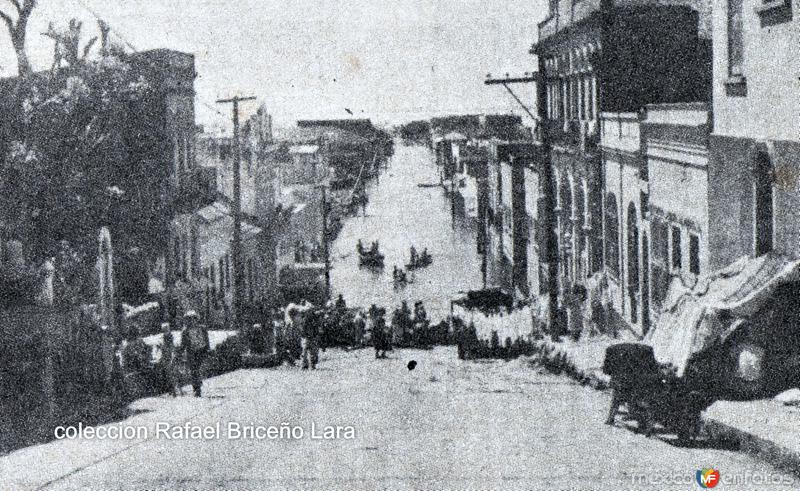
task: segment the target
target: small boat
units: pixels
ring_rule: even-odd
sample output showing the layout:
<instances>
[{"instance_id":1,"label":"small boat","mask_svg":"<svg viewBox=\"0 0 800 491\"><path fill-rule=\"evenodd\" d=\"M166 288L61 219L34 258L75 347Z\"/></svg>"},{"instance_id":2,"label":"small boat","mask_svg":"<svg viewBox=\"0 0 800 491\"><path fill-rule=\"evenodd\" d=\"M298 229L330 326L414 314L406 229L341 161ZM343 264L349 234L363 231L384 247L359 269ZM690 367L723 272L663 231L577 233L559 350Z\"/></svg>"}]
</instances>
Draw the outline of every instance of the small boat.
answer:
<instances>
[{"instance_id":1,"label":"small boat","mask_svg":"<svg viewBox=\"0 0 800 491\"><path fill-rule=\"evenodd\" d=\"M439 187L442 185L438 183L418 183L417 186L421 188L430 188Z\"/></svg>"},{"instance_id":2,"label":"small boat","mask_svg":"<svg viewBox=\"0 0 800 491\"><path fill-rule=\"evenodd\" d=\"M384 255L382 254L368 251L359 253L359 265L367 267L382 268L384 265Z\"/></svg>"},{"instance_id":3,"label":"small boat","mask_svg":"<svg viewBox=\"0 0 800 491\"><path fill-rule=\"evenodd\" d=\"M406 264L406 269L411 270L419 269L424 268L431 265L433 260L431 255L427 254L423 254L415 261L409 262L411 263Z\"/></svg>"},{"instance_id":4,"label":"small boat","mask_svg":"<svg viewBox=\"0 0 800 491\"><path fill-rule=\"evenodd\" d=\"M411 283L408 277L406 272L404 270L400 269L395 266L393 273L393 281L395 288L401 287Z\"/></svg>"}]
</instances>

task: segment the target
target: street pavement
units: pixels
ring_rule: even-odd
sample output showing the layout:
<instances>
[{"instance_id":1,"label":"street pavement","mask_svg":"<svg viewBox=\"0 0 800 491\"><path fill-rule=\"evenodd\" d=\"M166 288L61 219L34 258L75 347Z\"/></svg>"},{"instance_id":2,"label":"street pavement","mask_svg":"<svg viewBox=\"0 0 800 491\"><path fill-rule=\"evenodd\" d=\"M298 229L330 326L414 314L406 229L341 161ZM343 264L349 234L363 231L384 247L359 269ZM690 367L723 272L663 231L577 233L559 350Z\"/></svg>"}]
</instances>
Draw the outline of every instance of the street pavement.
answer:
<instances>
[{"instance_id":1,"label":"street pavement","mask_svg":"<svg viewBox=\"0 0 800 491\"><path fill-rule=\"evenodd\" d=\"M327 350L317 371L303 371L294 367L237 371L205 381L204 398L166 396L139 400L132 407L137 413L119 424L140 432L136 437L117 439L66 439L24 449L0 458L0 489L571 489L702 489L695 483L695 471L708 467L718 469L724 481L716 489L796 489L798 480L744 454L701 443L691 449L675 446L665 437L646 438L624 427L603 425L610 394L579 386L567 378L542 373L524 360L475 362L458 360L454 348L438 348L432 351L402 350L391 352L388 360L376 360L370 350L345 351ZM207 438L166 439L156 428L177 431L188 426L214 429L219 422L222 431ZM262 428L264 433L234 440L227 426L230 422ZM316 436L323 435L323 426L341 426L337 439L315 439L310 434L312 422ZM280 432L282 428L301 428L304 434L294 439ZM762 484L763 479L782 483L776 486ZM410 360L418 362L414 370L407 369ZM270 427L279 438L269 438Z\"/></svg>"}]
</instances>

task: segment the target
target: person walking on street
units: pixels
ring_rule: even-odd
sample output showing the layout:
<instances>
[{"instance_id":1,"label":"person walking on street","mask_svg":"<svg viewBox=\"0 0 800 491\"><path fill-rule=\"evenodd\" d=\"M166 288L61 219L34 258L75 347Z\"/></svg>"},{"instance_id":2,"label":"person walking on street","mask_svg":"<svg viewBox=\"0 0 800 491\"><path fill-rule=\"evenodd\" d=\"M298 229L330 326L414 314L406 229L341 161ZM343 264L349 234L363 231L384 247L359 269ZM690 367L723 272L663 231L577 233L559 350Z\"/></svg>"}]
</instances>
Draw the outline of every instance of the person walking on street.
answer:
<instances>
[{"instance_id":1,"label":"person walking on street","mask_svg":"<svg viewBox=\"0 0 800 491\"><path fill-rule=\"evenodd\" d=\"M183 391L177 365L175 361L175 350L174 339L169 322L161 323L163 338L161 352L161 363L163 367L165 380L165 384L169 387L170 393L173 397L177 397L178 391L183 396Z\"/></svg>"},{"instance_id":2,"label":"person walking on street","mask_svg":"<svg viewBox=\"0 0 800 491\"><path fill-rule=\"evenodd\" d=\"M304 314L305 318L303 323L301 343L302 353L301 357L302 361L302 369L306 370L307 368L315 369L318 362L319 350L319 345L320 325L322 321L322 316L321 312L314 310L309 310Z\"/></svg>"},{"instance_id":3,"label":"person walking on street","mask_svg":"<svg viewBox=\"0 0 800 491\"><path fill-rule=\"evenodd\" d=\"M356 313L353 322L353 338L352 342L354 347L360 347L363 345L363 341L366 324L362 313L360 309L356 311Z\"/></svg>"},{"instance_id":4,"label":"person walking on street","mask_svg":"<svg viewBox=\"0 0 800 491\"><path fill-rule=\"evenodd\" d=\"M190 309L184 316L184 327L181 337L181 346L180 351L185 353L186 360L190 373L195 397L201 397L202 383L202 364L208 353L210 345L209 337L207 329L198 322L198 315L196 311Z\"/></svg>"},{"instance_id":5,"label":"person walking on street","mask_svg":"<svg viewBox=\"0 0 800 491\"><path fill-rule=\"evenodd\" d=\"M390 341L389 337L390 335L387 331L386 321L384 316L385 310L381 308L377 310L376 317L373 322L373 342L375 350L375 355L376 359L381 358L386 358L386 352L391 349Z\"/></svg>"}]
</instances>

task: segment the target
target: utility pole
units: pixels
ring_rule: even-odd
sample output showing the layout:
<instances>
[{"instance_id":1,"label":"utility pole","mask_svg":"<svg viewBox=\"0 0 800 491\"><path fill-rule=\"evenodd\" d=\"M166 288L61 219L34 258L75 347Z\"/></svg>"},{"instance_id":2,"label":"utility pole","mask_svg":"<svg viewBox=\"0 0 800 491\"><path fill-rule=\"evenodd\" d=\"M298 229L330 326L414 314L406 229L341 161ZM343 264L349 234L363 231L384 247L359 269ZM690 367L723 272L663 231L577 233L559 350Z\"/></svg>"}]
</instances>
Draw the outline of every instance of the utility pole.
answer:
<instances>
[{"instance_id":1,"label":"utility pole","mask_svg":"<svg viewBox=\"0 0 800 491\"><path fill-rule=\"evenodd\" d=\"M327 187L324 185L321 186L322 206L322 237L325 266L325 293L326 301L330 300L331 296L330 287L331 287L330 274L330 262L328 236L328 214L327 191Z\"/></svg>"},{"instance_id":2,"label":"utility pole","mask_svg":"<svg viewBox=\"0 0 800 491\"><path fill-rule=\"evenodd\" d=\"M545 61L544 56L538 56L538 72L540 76L537 85L537 112L538 116L540 152L542 157L541 170L545 193L542 219L544 226L544 250L547 263L548 321L548 326L553 341L558 341L560 337L558 321L558 271L559 267L558 248L558 238L556 228L556 184L554 180L551 157L550 132L548 122L547 103L547 91Z\"/></svg>"},{"instance_id":3,"label":"utility pole","mask_svg":"<svg viewBox=\"0 0 800 491\"><path fill-rule=\"evenodd\" d=\"M244 97L236 96L232 98L216 100L217 104L232 104L233 137L234 143L233 207L232 211L234 223L233 230L232 246L233 276L234 276L233 317L234 328L241 328L244 292L244 281L242 260L241 227L241 146L239 135L239 102L253 100L257 98L252 96Z\"/></svg>"},{"instance_id":4,"label":"utility pole","mask_svg":"<svg viewBox=\"0 0 800 491\"><path fill-rule=\"evenodd\" d=\"M524 77L511 77L507 75L503 78L493 79L490 74L485 81L485 85L502 85L522 107L528 115L537 122L539 137L537 143L539 147L540 161L539 171L544 191L543 206L540 210L540 215L543 225L543 238L540 244L547 267L548 318L547 323L553 339L558 340L561 334L557 332L558 292L558 239L555 228L555 187L552 168L550 138L548 125L546 73L544 57L538 56L538 71L533 73L526 73ZM536 83L536 114L535 116L512 90L509 84Z\"/></svg>"}]
</instances>

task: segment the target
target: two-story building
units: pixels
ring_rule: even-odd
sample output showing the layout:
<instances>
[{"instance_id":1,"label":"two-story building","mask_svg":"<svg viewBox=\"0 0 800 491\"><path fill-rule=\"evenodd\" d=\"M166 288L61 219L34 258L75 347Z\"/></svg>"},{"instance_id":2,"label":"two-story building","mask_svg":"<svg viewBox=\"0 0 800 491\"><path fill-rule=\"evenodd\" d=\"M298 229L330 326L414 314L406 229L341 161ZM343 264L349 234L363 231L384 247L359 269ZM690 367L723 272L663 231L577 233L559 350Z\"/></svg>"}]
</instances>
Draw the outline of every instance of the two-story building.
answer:
<instances>
[{"instance_id":1,"label":"two-story building","mask_svg":"<svg viewBox=\"0 0 800 491\"><path fill-rule=\"evenodd\" d=\"M672 282L678 280L686 284L693 282L701 273L708 272L708 143L710 112L705 102L674 104L650 104L637 112L601 113L601 144L604 172L604 267L609 279L609 288L617 326L630 326L636 334L645 335L653 322Z\"/></svg>"},{"instance_id":2,"label":"two-story building","mask_svg":"<svg viewBox=\"0 0 800 491\"><path fill-rule=\"evenodd\" d=\"M630 313L635 307L637 324L641 325L641 269L632 266L624 268L620 251L626 243L619 239L621 233L631 232L630 257L641 257L641 238L634 233L640 226L642 194L646 194L646 179L642 179L638 111L647 104L707 101L709 42L700 36L700 7L692 2L648 3L620 0L551 0L548 18L539 24L539 39L530 52L540 57L540 80L544 85L546 119L539 129L538 138L546 140L551 150L548 159L553 170L560 291L577 284L588 285L590 276L605 269L614 287L621 292L618 310ZM605 154L598 145L607 132L615 137ZM608 128L600 128L601 114L609 114Z\"/></svg>"},{"instance_id":3,"label":"two-story building","mask_svg":"<svg viewBox=\"0 0 800 491\"><path fill-rule=\"evenodd\" d=\"M487 287L498 287L523 299L540 294L539 251L540 247L538 230L539 190L539 175L537 149L531 142L506 142L494 141L488 147L489 155L485 181L481 181L480 215L483 219L479 224L478 249L485 257L485 275Z\"/></svg>"},{"instance_id":4,"label":"two-story building","mask_svg":"<svg viewBox=\"0 0 800 491\"><path fill-rule=\"evenodd\" d=\"M800 60L797 55L800 39L799 2L795 0L713 0L713 31L714 53L713 78L713 129L710 140L709 183L709 231L710 267L717 269L744 255L759 256L773 251L793 257L800 255L800 190L797 177L800 167Z\"/></svg>"}]
</instances>

